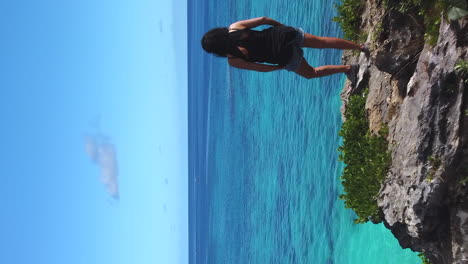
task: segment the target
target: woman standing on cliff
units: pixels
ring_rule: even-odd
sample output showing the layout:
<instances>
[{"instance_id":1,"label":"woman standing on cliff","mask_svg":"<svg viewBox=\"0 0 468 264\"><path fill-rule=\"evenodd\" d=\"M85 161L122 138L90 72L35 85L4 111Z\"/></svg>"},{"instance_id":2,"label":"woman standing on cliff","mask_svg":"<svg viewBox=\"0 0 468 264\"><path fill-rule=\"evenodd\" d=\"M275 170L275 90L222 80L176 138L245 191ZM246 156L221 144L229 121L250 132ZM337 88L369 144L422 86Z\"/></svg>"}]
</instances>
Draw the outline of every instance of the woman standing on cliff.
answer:
<instances>
[{"instance_id":1,"label":"woman standing on cliff","mask_svg":"<svg viewBox=\"0 0 468 264\"><path fill-rule=\"evenodd\" d=\"M284 25L268 17L259 17L236 22L232 24L227 28L216 28L209 31L202 38L202 46L204 50L215 55L227 58L230 65L238 68L262 72L269 72L284 69L292 71L301 76L309 79L339 73L346 73L349 78L355 78L359 65L329 65L317 67L310 66L304 58L302 47L313 48L326 48L358 50L368 53L368 49L366 45L362 45L342 39L330 37L321 37L306 33L300 28L296 28ZM261 25L271 25L272 27L259 31L251 29Z\"/></svg>"}]
</instances>

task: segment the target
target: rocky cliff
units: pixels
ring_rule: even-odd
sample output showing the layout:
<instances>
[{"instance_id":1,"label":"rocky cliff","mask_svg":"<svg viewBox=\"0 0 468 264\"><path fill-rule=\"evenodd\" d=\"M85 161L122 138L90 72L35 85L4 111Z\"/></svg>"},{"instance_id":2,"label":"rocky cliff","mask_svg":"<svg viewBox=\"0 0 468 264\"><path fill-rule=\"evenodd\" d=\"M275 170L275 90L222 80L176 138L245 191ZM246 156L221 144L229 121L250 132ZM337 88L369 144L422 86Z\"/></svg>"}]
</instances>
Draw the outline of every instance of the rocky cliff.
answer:
<instances>
[{"instance_id":1,"label":"rocky cliff","mask_svg":"<svg viewBox=\"0 0 468 264\"><path fill-rule=\"evenodd\" d=\"M373 1L368 1L362 16L361 32L367 32L367 42L371 44L371 55L344 53L343 60L344 64L360 63L359 79L356 85L346 84L341 97L346 102L350 94L358 93L364 88L369 87L369 93L366 104L371 131L377 132L383 124L388 125L389 133L387 138L392 156L392 162L387 176L381 188L378 198L378 204L383 216L383 221L399 241L402 247L425 253L432 263L468 263L468 84L453 69L460 59L468 60L468 18L450 22L442 16L438 40L435 45L428 45L424 39L424 26L415 17L395 11L386 11Z\"/></svg>"}]
</instances>

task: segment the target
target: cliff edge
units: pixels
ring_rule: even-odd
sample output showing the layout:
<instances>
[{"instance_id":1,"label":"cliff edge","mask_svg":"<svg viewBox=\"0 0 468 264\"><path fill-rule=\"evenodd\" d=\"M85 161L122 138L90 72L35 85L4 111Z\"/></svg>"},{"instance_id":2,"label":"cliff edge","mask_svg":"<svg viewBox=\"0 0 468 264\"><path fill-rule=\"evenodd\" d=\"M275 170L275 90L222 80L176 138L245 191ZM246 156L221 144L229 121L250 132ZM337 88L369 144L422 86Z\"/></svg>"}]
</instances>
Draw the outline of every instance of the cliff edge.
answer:
<instances>
[{"instance_id":1,"label":"cliff edge","mask_svg":"<svg viewBox=\"0 0 468 264\"><path fill-rule=\"evenodd\" d=\"M424 26L413 16L392 10L384 10L376 1L367 1L361 17L361 32L366 32L371 48L370 56L348 52L343 55L343 64L360 63L357 85L346 83L342 93L344 103L343 110L350 95L359 93L365 88L369 88L366 106L371 131L376 132L385 124L389 128L387 139L392 158L389 171L380 190L377 200L385 226L391 230L403 248L408 248L425 254L432 263L468 263L468 82L454 71L459 60L468 60L468 21L467 17L454 21L448 21L442 13L437 43L430 45L424 38Z\"/></svg>"}]
</instances>

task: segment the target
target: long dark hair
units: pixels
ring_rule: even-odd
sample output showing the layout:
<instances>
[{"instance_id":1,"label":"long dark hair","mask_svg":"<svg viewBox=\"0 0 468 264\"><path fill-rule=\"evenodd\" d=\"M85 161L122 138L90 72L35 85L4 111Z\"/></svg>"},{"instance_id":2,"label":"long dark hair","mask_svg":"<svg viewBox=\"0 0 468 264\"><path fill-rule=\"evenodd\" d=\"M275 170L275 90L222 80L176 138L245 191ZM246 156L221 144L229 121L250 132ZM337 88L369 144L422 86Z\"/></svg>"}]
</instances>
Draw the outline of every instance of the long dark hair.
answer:
<instances>
[{"instance_id":1,"label":"long dark hair","mask_svg":"<svg viewBox=\"0 0 468 264\"><path fill-rule=\"evenodd\" d=\"M247 59L246 57L238 48L241 42L241 37L244 30L237 30L233 32L229 33L229 28L223 27L221 28L216 28L212 29L205 34L201 40L201 44L203 48L206 52L211 53L217 56L225 57L229 54L243 59Z\"/></svg>"}]
</instances>

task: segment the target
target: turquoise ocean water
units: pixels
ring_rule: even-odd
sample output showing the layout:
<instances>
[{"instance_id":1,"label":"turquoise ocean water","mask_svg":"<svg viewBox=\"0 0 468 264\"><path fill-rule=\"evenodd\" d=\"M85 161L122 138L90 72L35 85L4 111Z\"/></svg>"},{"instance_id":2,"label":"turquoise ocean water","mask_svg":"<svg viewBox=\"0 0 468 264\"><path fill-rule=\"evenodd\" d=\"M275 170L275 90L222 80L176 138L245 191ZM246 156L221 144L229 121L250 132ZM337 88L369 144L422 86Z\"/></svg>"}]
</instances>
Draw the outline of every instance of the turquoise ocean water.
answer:
<instances>
[{"instance_id":1,"label":"turquoise ocean water","mask_svg":"<svg viewBox=\"0 0 468 264\"><path fill-rule=\"evenodd\" d=\"M226 26L235 21L253 17L268 16L288 25L301 27L308 33L326 36L342 36L340 29L331 19L336 14L332 2L315 0L300 1L270 0L245 1L194 0L189 2L189 96L190 236L190 263L357 263L361 264L372 263L422 263L413 251L402 249L391 233L380 224L353 225L354 214L337 198L342 190L339 178L344 165L337 161L339 141L338 132L341 124L339 95L344 83L344 75L307 80L286 71L267 73L251 72L230 68L224 59L204 54L200 47L200 38L205 31L213 27ZM341 51L305 49L305 56L311 65L340 64Z\"/></svg>"}]
</instances>

